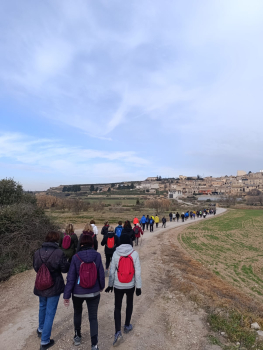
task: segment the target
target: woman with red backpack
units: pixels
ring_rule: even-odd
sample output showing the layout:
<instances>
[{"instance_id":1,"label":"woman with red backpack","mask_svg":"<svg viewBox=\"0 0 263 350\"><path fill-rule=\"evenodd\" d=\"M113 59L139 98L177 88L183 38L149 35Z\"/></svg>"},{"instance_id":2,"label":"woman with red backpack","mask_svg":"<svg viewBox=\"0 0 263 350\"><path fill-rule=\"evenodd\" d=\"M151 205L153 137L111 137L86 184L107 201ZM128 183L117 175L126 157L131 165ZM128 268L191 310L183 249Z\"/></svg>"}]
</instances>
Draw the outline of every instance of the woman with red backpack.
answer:
<instances>
[{"instance_id":1,"label":"woman with red backpack","mask_svg":"<svg viewBox=\"0 0 263 350\"><path fill-rule=\"evenodd\" d=\"M106 265L106 271L107 273L112 259L112 257L115 251L117 246L119 246L119 239L117 235L115 234L113 226L110 226L108 229L108 233L104 235L103 239L101 243L102 246L105 246Z\"/></svg>"},{"instance_id":2,"label":"woman with red backpack","mask_svg":"<svg viewBox=\"0 0 263 350\"><path fill-rule=\"evenodd\" d=\"M116 251L114 252L110 268L109 284L105 291L107 293L112 292L114 287L115 305L114 315L115 323L115 333L113 345L114 346L118 345L122 339L121 324L121 311L124 294L126 294L126 317L124 327L124 333L129 333L133 328L130 322L133 309L133 298L136 286L136 295L140 297L142 284L141 279L141 267L138 253L132 249L130 238L128 234L122 234L120 238L120 246L116 248Z\"/></svg>"},{"instance_id":3,"label":"woman with red backpack","mask_svg":"<svg viewBox=\"0 0 263 350\"><path fill-rule=\"evenodd\" d=\"M143 230L141 228L139 223L138 223L134 226L133 230L135 234L135 246L138 246L139 238L142 237L140 236L144 234Z\"/></svg>"},{"instance_id":4,"label":"woman with red backpack","mask_svg":"<svg viewBox=\"0 0 263 350\"><path fill-rule=\"evenodd\" d=\"M74 228L72 224L68 224L66 227L65 232L60 234L59 245L60 248L64 253L67 258L70 263L73 256L76 252L78 244L78 238L76 234L74 232Z\"/></svg>"},{"instance_id":5,"label":"woman with red backpack","mask_svg":"<svg viewBox=\"0 0 263 350\"><path fill-rule=\"evenodd\" d=\"M80 236L77 248L77 252L79 252L80 248L80 241L83 235L90 235L92 237L93 241L93 248L97 251L98 249L98 245L97 236L94 234L93 229L91 225L91 224L87 223L89 224L86 224L83 231Z\"/></svg>"},{"instance_id":6,"label":"woman with red backpack","mask_svg":"<svg viewBox=\"0 0 263 350\"><path fill-rule=\"evenodd\" d=\"M64 292L64 304L67 308L69 305L71 295L72 297L74 312L74 321L75 335L73 339L74 345L79 346L81 343L81 332L82 310L82 305L85 300L88 309L90 326L91 346L92 350L98 349L98 321L97 317L98 311L98 307L100 300L100 292L105 288L105 276L100 253L96 252L93 247L94 242L91 235L82 235L80 242L80 251L73 256L69 271L67 277L67 283Z\"/></svg>"}]
</instances>

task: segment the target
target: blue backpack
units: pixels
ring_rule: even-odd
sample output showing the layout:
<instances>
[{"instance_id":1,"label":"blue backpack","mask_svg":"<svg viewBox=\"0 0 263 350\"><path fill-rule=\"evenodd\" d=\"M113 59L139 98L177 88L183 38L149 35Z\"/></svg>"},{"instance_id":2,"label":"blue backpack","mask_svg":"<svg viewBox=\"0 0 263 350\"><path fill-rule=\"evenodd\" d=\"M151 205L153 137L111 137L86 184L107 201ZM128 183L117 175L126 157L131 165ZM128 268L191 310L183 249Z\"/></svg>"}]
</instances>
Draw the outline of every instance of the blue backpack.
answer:
<instances>
[{"instance_id":1,"label":"blue backpack","mask_svg":"<svg viewBox=\"0 0 263 350\"><path fill-rule=\"evenodd\" d=\"M123 229L122 227L116 227L115 232L118 237L120 237Z\"/></svg>"},{"instance_id":2,"label":"blue backpack","mask_svg":"<svg viewBox=\"0 0 263 350\"><path fill-rule=\"evenodd\" d=\"M153 224L154 222L152 218L150 220L150 224Z\"/></svg>"},{"instance_id":3,"label":"blue backpack","mask_svg":"<svg viewBox=\"0 0 263 350\"><path fill-rule=\"evenodd\" d=\"M149 218L148 219L146 216L145 223L149 223Z\"/></svg>"}]
</instances>

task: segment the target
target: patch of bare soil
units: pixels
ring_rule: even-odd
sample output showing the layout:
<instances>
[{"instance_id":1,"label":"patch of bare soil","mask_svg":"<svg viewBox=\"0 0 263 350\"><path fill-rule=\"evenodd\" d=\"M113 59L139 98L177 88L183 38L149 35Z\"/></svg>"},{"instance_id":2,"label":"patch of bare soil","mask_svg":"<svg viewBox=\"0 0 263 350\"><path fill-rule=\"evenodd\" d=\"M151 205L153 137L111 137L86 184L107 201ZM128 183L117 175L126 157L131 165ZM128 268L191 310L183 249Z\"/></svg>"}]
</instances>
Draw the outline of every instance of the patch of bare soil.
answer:
<instances>
[{"instance_id":1,"label":"patch of bare soil","mask_svg":"<svg viewBox=\"0 0 263 350\"><path fill-rule=\"evenodd\" d=\"M216 350L220 347L208 344L207 337L206 313L198 307L194 299L190 300L185 294L194 292L194 295L200 289L202 295L202 283L208 285L214 276L183 252L176 242L177 230L170 228L165 229L160 228L152 234L147 230L144 236L142 245L135 248L139 253L142 267L142 296L135 297L132 323L135 329L129 334L124 336L124 342L119 345L119 349L127 350L134 349ZM35 272L31 270L12 277L9 281L0 284L0 305L1 309L0 320L0 339L1 349L24 350L34 350L39 348L40 341L37 337L36 331L38 324L38 298L32 294L35 277ZM63 301L61 297L53 326L52 335L56 343L51 349L58 350L64 350L77 349L72 343L74 333L73 324L73 312L72 303L67 310L63 305ZM100 350L113 349L112 344L114 332L114 295L102 292L99 308L99 344ZM82 325L83 339L78 349L83 350L89 348L90 344L88 314L84 308ZM219 279L216 284L211 283L211 297L230 297L230 290L224 289L216 290L220 283ZM99 250L104 260L103 247L99 246ZM125 308L123 307L122 321L124 321L124 314ZM99 233L99 242L102 237ZM188 287L194 285L194 289Z\"/></svg>"}]
</instances>

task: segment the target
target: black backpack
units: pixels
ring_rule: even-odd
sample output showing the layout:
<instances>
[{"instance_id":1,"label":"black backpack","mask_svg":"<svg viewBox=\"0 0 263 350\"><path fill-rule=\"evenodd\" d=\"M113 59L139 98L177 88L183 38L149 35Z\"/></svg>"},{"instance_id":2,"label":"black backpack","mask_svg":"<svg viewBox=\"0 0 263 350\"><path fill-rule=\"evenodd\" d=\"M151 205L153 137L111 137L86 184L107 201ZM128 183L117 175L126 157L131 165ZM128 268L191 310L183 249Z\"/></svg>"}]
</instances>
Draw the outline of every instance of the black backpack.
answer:
<instances>
[{"instance_id":1,"label":"black backpack","mask_svg":"<svg viewBox=\"0 0 263 350\"><path fill-rule=\"evenodd\" d=\"M135 234L138 234L139 233L139 229L140 228L136 227L134 229Z\"/></svg>"}]
</instances>

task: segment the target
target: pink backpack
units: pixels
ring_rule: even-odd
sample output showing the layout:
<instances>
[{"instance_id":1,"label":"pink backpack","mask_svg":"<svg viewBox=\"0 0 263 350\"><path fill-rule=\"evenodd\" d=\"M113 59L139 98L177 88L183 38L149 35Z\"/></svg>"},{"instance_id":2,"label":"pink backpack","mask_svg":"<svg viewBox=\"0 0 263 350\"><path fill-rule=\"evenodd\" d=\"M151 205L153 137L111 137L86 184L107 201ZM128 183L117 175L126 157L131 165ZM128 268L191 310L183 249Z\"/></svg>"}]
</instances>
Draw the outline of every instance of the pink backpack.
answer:
<instances>
[{"instance_id":1,"label":"pink backpack","mask_svg":"<svg viewBox=\"0 0 263 350\"><path fill-rule=\"evenodd\" d=\"M62 243L62 248L66 250L70 248L71 244L71 236L65 233L64 232L64 237Z\"/></svg>"},{"instance_id":2,"label":"pink backpack","mask_svg":"<svg viewBox=\"0 0 263 350\"><path fill-rule=\"evenodd\" d=\"M77 253L76 255L77 257L81 262L80 268L79 271L79 283L81 287L88 289L92 288L96 284L97 278L97 269L96 265L94 261L92 262L87 263L81 260Z\"/></svg>"},{"instance_id":3,"label":"pink backpack","mask_svg":"<svg viewBox=\"0 0 263 350\"><path fill-rule=\"evenodd\" d=\"M36 276L35 287L36 289L42 291L51 288L54 284L51 274L48 268L41 258L40 249L39 251L39 255L42 262L42 264L39 269ZM55 250L51 253L51 254L48 259L49 261L49 259Z\"/></svg>"},{"instance_id":4,"label":"pink backpack","mask_svg":"<svg viewBox=\"0 0 263 350\"><path fill-rule=\"evenodd\" d=\"M119 282L124 283L130 283L132 280L135 272L133 259L131 255L134 251L133 251L126 257L122 256L119 260L118 270L117 270Z\"/></svg>"}]
</instances>

